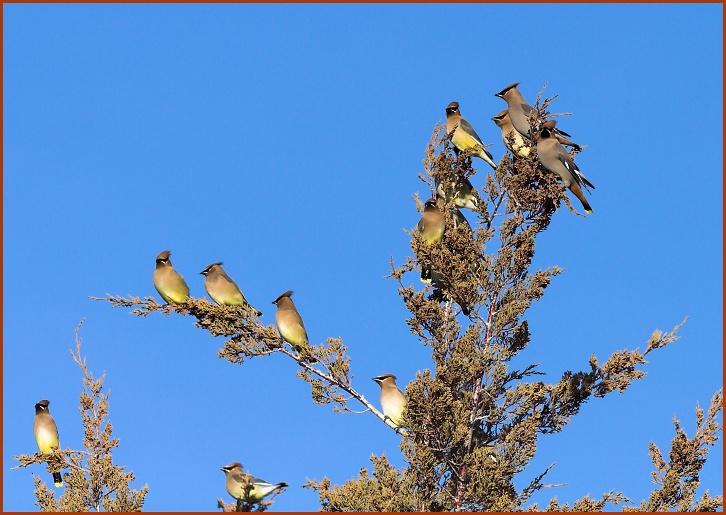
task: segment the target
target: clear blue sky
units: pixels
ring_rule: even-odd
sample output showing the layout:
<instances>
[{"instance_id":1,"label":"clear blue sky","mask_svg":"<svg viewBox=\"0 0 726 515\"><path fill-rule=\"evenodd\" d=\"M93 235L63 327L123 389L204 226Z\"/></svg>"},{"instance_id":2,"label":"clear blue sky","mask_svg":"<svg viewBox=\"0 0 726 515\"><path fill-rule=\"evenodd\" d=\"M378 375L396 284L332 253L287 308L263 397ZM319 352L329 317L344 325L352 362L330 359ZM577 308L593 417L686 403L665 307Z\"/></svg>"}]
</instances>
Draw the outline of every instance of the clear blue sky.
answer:
<instances>
[{"instance_id":1,"label":"clear blue sky","mask_svg":"<svg viewBox=\"0 0 726 515\"><path fill-rule=\"evenodd\" d=\"M282 355L252 359L239 367L215 357L221 343L180 315L138 318L87 297L112 294L159 297L152 284L155 256L166 248L196 297L204 297L202 268L220 260L268 325L274 323L273 299L290 288L314 343L339 335L350 350L355 387L378 405L379 388L370 378L385 372L396 373L402 386L433 364L428 352L407 329L407 313L388 274L391 255L399 265L411 251L406 233L419 219L411 194L430 194L416 176L434 125L445 118L445 106L454 99L498 160L505 150L492 117L506 105L493 94L515 81L531 104L545 82L555 112L574 113L559 125L586 148L576 162L596 187L590 199L596 213L585 220L561 208L538 241L536 265L566 268L527 314L533 339L518 363L540 363L548 381L557 381L564 370L584 370L592 353L604 362L614 351L644 346L653 329L670 330L688 315L679 343L649 355L648 376L623 394L589 401L563 433L541 438L534 465L516 479L520 489L552 462L557 464L545 480L569 486L542 491L534 500L566 502L616 489L638 502L651 491L649 441L668 451L675 415L693 436L696 402L705 407L723 382L722 283L723 56L722 5L3 5L4 245L3 509L34 510L32 472L50 477L40 465L11 472L13 455L36 452L31 429L36 401L48 398L65 447L82 448L79 413L80 371L70 357L74 329L83 317L83 351L97 376L105 370L114 434L122 440L113 460L136 473L135 488L148 484L147 510L215 510L217 497L228 499L220 466L238 460L257 477L292 485L275 502L274 510L316 510L317 495L298 487L309 477L343 483L382 452L400 466L399 437L372 415L336 414L311 402L308 385L295 377L296 364ZM722 493L722 442L717 443L700 478L713 494ZM481 188L488 167L478 162L474 185ZM422 287L416 274L409 274L407 282Z\"/></svg>"}]
</instances>

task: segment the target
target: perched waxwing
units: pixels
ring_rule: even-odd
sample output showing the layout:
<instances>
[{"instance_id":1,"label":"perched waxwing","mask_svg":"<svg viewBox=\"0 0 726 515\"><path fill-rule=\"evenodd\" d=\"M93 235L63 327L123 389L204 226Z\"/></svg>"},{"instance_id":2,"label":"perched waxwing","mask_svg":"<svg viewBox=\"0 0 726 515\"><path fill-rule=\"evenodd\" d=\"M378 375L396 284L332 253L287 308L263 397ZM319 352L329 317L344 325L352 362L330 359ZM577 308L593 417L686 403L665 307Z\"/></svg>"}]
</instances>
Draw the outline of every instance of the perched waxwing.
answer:
<instances>
[{"instance_id":1,"label":"perched waxwing","mask_svg":"<svg viewBox=\"0 0 726 515\"><path fill-rule=\"evenodd\" d=\"M156 259L156 267L153 276L153 282L156 289L164 300L168 303L176 303L183 302L189 298L189 289L183 277L174 269L170 260L171 252L167 250L160 252Z\"/></svg>"},{"instance_id":2,"label":"perched waxwing","mask_svg":"<svg viewBox=\"0 0 726 515\"><path fill-rule=\"evenodd\" d=\"M384 416L392 421L399 427L403 420L403 413L407 402L403 393L396 385L396 376L392 374L383 374L374 378L373 381L377 382L381 388L380 402Z\"/></svg>"},{"instance_id":3,"label":"perched waxwing","mask_svg":"<svg viewBox=\"0 0 726 515\"><path fill-rule=\"evenodd\" d=\"M456 206L460 208L465 208L476 211L478 205L478 201L476 197L473 193L474 188L469 179L465 177L458 179L446 192L442 182L435 178L436 193L438 197L444 199L447 203L453 198Z\"/></svg>"},{"instance_id":4,"label":"perched waxwing","mask_svg":"<svg viewBox=\"0 0 726 515\"><path fill-rule=\"evenodd\" d=\"M527 146L522 136L514 127L511 122L507 108L492 118L495 123L501 129L503 141L506 147L515 157L526 158L530 152L530 147ZM510 139L507 137L511 135L512 142L510 144Z\"/></svg>"},{"instance_id":5,"label":"perched waxwing","mask_svg":"<svg viewBox=\"0 0 726 515\"><path fill-rule=\"evenodd\" d=\"M236 306L245 306L252 310L257 316L262 316L262 313L254 308L249 304L238 286L227 274L222 267L223 262L210 263L200 274L205 276L205 280L204 285L207 292L215 303L219 305Z\"/></svg>"},{"instance_id":6,"label":"perched waxwing","mask_svg":"<svg viewBox=\"0 0 726 515\"><path fill-rule=\"evenodd\" d=\"M526 101L516 87L521 83L517 82L511 84L495 95L503 99L507 102L510 121L513 127L523 136L527 137L530 133L530 125L529 116L534 110Z\"/></svg>"},{"instance_id":7,"label":"perched waxwing","mask_svg":"<svg viewBox=\"0 0 726 515\"><path fill-rule=\"evenodd\" d=\"M558 175L562 180L564 185L571 190L574 195L579 199L583 207L588 214L593 212L585 197L581 187L594 189L594 187L581 173L569 154L563 146L558 141L553 129L544 125L538 134L537 151L541 163L548 170Z\"/></svg>"},{"instance_id":8,"label":"perched waxwing","mask_svg":"<svg viewBox=\"0 0 726 515\"><path fill-rule=\"evenodd\" d=\"M445 219L444 214L437 204L436 197L426 201L423 214L417 226L419 233L426 244L431 245L438 243L442 240L445 228ZM432 269L430 264L423 264L421 268L421 281L427 283L431 282Z\"/></svg>"},{"instance_id":9,"label":"perched waxwing","mask_svg":"<svg viewBox=\"0 0 726 515\"><path fill-rule=\"evenodd\" d=\"M283 482L275 484L272 484L243 472L241 463L233 462L219 469L225 473L226 479L225 485L228 492L234 499L253 504L261 502L265 496L266 497L279 489L285 488L289 485Z\"/></svg>"},{"instance_id":10,"label":"perched waxwing","mask_svg":"<svg viewBox=\"0 0 726 515\"><path fill-rule=\"evenodd\" d=\"M476 157L479 157L489 164L492 168L496 169L496 165L493 160L491 154L486 149L481 139L472 127L461 115L458 102L451 102L446 109L447 118L446 125L447 135L453 133L451 140L454 146L460 151L464 151L474 147L477 151Z\"/></svg>"},{"instance_id":11,"label":"perched waxwing","mask_svg":"<svg viewBox=\"0 0 726 515\"><path fill-rule=\"evenodd\" d=\"M55 422L49 412L49 400L42 400L35 404L35 415L33 428L35 440L41 454L50 454L56 449L60 449L58 430ZM53 472L53 479L56 487L61 487L63 484L60 472Z\"/></svg>"},{"instance_id":12,"label":"perched waxwing","mask_svg":"<svg viewBox=\"0 0 726 515\"><path fill-rule=\"evenodd\" d=\"M311 363L317 363L316 359L309 356L309 341L303 321L291 298L293 291L286 291L276 298L272 303L277 306L277 310L275 318L278 330L282 338L294 348L301 355L305 354L305 358Z\"/></svg>"}]
</instances>

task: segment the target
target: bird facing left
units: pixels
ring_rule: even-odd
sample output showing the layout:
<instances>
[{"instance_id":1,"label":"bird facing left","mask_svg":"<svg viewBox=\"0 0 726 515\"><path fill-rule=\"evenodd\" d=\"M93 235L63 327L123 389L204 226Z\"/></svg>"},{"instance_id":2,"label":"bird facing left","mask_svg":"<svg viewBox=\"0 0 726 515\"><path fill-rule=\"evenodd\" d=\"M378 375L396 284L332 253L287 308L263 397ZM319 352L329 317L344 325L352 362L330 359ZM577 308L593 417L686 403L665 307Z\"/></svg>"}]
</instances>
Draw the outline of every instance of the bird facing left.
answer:
<instances>
[{"instance_id":1,"label":"bird facing left","mask_svg":"<svg viewBox=\"0 0 726 515\"><path fill-rule=\"evenodd\" d=\"M238 286L224 270L222 267L223 262L216 262L207 266L200 274L205 276L205 280L204 285L207 292L215 303L219 305L236 306L245 306L253 311L258 317L263 315L260 311L254 308L249 304Z\"/></svg>"},{"instance_id":2,"label":"bird facing left","mask_svg":"<svg viewBox=\"0 0 726 515\"><path fill-rule=\"evenodd\" d=\"M242 465L238 462L233 462L219 469L225 473L226 479L225 486L227 491L234 499L253 504L261 502L265 498L280 489L288 487L288 484L283 482L275 484L272 484L243 472Z\"/></svg>"}]
</instances>

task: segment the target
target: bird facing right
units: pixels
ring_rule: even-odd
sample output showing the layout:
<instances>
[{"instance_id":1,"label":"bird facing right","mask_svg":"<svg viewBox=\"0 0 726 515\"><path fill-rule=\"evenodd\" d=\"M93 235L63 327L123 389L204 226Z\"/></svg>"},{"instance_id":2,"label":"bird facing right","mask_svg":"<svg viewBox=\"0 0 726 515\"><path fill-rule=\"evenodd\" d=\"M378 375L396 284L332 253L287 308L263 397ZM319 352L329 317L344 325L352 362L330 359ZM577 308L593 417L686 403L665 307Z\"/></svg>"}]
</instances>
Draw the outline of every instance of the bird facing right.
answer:
<instances>
[{"instance_id":1,"label":"bird facing right","mask_svg":"<svg viewBox=\"0 0 726 515\"><path fill-rule=\"evenodd\" d=\"M403 423L403 413L407 403L404 393L396 386L396 376L392 374L383 374L372 379L377 382L381 388L380 400L382 409L384 416L399 426Z\"/></svg>"},{"instance_id":2,"label":"bird facing right","mask_svg":"<svg viewBox=\"0 0 726 515\"><path fill-rule=\"evenodd\" d=\"M40 453L45 454L50 454L56 449L60 449L58 430L55 422L49 412L49 400L41 400L35 404L35 415L33 427L34 435ZM63 484L60 472L52 472L53 478L56 487L61 487Z\"/></svg>"},{"instance_id":3,"label":"bird facing right","mask_svg":"<svg viewBox=\"0 0 726 515\"><path fill-rule=\"evenodd\" d=\"M183 302L189 298L189 289L183 277L174 269L170 260L171 252L167 250L160 252L156 259L156 267L153 276L153 282L156 289L164 300L168 303L176 303Z\"/></svg>"},{"instance_id":4,"label":"bird facing right","mask_svg":"<svg viewBox=\"0 0 726 515\"><path fill-rule=\"evenodd\" d=\"M537 153L540 161L545 168L559 176L565 186L570 189L575 196L579 199L583 207L588 214L593 212L583 193L582 187L587 188L596 188L582 174L568 152L559 142L554 130L554 120L552 120L542 126L538 135L537 148Z\"/></svg>"},{"instance_id":5,"label":"bird facing right","mask_svg":"<svg viewBox=\"0 0 726 515\"><path fill-rule=\"evenodd\" d=\"M260 503L263 499L277 490L288 487L288 484L283 482L275 484L272 484L252 476L246 473L242 470L242 465L238 462L233 462L219 469L225 473L226 479L225 485L227 491L234 499L253 504Z\"/></svg>"}]
</instances>

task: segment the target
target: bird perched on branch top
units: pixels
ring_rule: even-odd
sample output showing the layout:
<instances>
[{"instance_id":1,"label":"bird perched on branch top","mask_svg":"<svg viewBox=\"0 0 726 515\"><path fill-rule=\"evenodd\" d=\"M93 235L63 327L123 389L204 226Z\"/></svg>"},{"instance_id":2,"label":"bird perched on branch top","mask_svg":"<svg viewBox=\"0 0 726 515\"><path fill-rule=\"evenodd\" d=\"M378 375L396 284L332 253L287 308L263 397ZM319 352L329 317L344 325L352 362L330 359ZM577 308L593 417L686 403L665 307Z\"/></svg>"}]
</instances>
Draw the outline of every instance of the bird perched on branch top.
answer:
<instances>
[{"instance_id":1,"label":"bird perched on branch top","mask_svg":"<svg viewBox=\"0 0 726 515\"><path fill-rule=\"evenodd\" d=\"M183 302L189 298L189 289L183 277L174 269L170 260L171 252L167 250L160 252L156 259L156 267L153 276L153 282L156 289L164 300L168 303L176 303Z\"/></svg>"},{"instance_id":2,"label":"bird perched on branch top","mask_svg":"<svg viewBox=\"0 0 726 515\"><path fill-rule=\"evenodd\" d=\"M277 310L275 318L278 330L282 338L311 363L317 363L317 360L311 356L308 337L303 321L291 297L294 291L290 290L283 293L275 299L272 303L277 306Z\"/></svg>"},{"instance_id":3,"label":"bird perched on branch top","mask_svg":"<svg viewBox=\"0 0 726 515\"><path fill-rule=\"evenodd\" d=\"M452 134L451 140L456 149L460 151L464 151L472 148L476 150L476 156L482 159L489 164L492 168L496 169L496 165L492 158L492 154L485 148L481 139L470 124L461 115L458 102L453 101L449 104L446 109L447 118L446 125L447 134Z\"/></svg>"},{"instance_id":4,"label":"bird perched on branch top","mask_svg":"<svg viewBox=\"0 0 726 515\"><path fill-rule=\"evenodd\" d=\"M229 494L237 500L249 503L258 503L277 490L287 487L289 485L283 482L275 484L272 484L243 472L241 463L233 462L219 469L225 473L226 479L225 486Z\"/></svg>"},{"instance_id":5,"label":"bird perched on branch top","mask_svg":"<svg viewBox=\"0 0 726 515\"><path fill-rule=\"evenodd\" d=\"M436 197L426 201L422 217L418 223L417 227L423 241L428 245L433 245L438 243L442 240L445 228L445 219L444 214L437 204ZM427 283L431 282L432 276L432 267L430 263L425 263L421 265L421 281Z\"/></svg>"},{"instance_id":6,"label":"bird perched on branch top","mask_svg":"<svg viewBox=\"0 0 726 515\"><path fill-rule=\"evenodd\" d=\"M249 304L238 286L227 274L222 267L223 262L210 263L200 274L205 276L205 280L204 285L207 292L215 303L219 305L236 306L245 306L258 316L262 316L261 312L254 308Z\"/></svg>"},{"instance_id":7,"label":"bird perched on branch top","mask_svg":"<svg viewBox=\"0 0 726 515\"><path fill-rule=\"evenodd\" d=\"M562 180L565 187L569 188L572 192L580 201L583 207L588 214L593 212L584 195L582 188L596 188L585 177L580 171L565 148L559 143L553 129L555 121L551 120L543 124L538 135L537 152L540 161L546 169L558 175Z\"/></svg>"},{"instance_id":8,"label":"bird perched on branch top","mask_svg":"<svg viewBox=\"0 0 726 515\"><path fill-rule=\"evenodd\" d=\"M55 450L60 448L58 430L55 422L49 412L49 400L41 400L35 404L35 415L33 428L35 440L41 454L50 454ZM63 484L60 472L52 472L54 483L56 487L61 487Z\"/></svg>"},{"instance_id":9,"label":"bird perched on branch top","mask_svg":"<svg viewBox=\"0 0 726 515\"><path fill-rule=\"evenodd\" d=\"M507 108L492 118L492 119L498 127L500 127L502 134L502 139L506 147L515 157L526 158L530 152L530 148L525 142L521 134L513 127ZM511 144L509 138L511 137L512 141Z\"/></svg>"}]
</instances>

